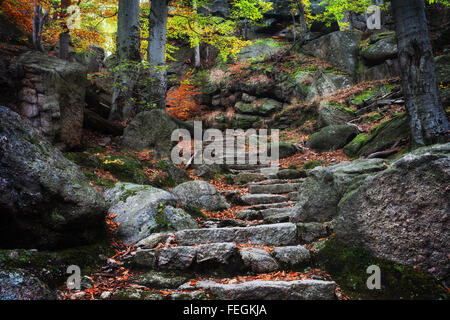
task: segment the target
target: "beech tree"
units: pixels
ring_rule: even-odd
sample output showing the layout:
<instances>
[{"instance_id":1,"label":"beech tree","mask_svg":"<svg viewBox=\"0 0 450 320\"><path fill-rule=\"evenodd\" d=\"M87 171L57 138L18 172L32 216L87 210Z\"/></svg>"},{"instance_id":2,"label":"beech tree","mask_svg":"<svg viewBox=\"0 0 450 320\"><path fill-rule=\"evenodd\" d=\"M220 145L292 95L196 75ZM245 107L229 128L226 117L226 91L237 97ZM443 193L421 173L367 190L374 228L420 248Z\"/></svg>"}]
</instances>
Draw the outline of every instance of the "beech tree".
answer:
<instances>
[{"instance_id":1,"label":"beech tree","mask_svg":"<svg viewBox=\"0 0 450 320\"><path fill-rule=\"evenodd\" d=\"M432 144L444 139L444 135L448 134L449 124L440 98L439 85L436 74L436 70L430 38L425 13L423 0L392 0L392 11L395 18L399 60L401 71L402 86L405 98L407 112L410 119L410 129L412 146L414 147Z\"/></svg>"},{"instance_id":2,"label":"beech tree","mask_svg":"<svg viewBox=\"0 0 450 320\"><path fill-rule=\"evenodd\" d=\"M118 21L116 56L119 62L130 61L139 62L141 58L140 55L140 29L139 18L140 0L119 0ZM120 71L115 73L115 85L112 100L112 104L110 116L110 120L123 120L131 116L134 109L133 95L135 84L133 80L132 70L128 70L123 67Z\"/></svg>"},{"instance_id":3,"label":"beech tree","mask_svg":"<svg viewBox=\"0 0 450 320\"><path fill-rule=\"evenodd\" d=\"M167 77L165 53L167 38L168 5L168 0L152 0L149 21L148 60L150 64L152 81L149 89L150 95L150 99L156 103L158 108L166 108Z\"/></svg>"}]
</instances>

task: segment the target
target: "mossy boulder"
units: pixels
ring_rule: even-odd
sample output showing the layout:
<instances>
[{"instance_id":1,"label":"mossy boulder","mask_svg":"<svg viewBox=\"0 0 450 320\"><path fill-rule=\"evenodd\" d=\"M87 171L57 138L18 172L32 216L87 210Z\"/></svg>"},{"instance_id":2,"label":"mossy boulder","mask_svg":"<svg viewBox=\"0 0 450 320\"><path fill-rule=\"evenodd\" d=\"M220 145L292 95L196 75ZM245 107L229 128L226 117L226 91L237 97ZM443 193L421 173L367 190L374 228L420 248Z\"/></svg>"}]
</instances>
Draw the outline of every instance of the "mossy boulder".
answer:
<instances>
[{"instance_id":1,"label":"mossy boulder","mask_svg":"<svg viewBox=\"0 0 450 320\"><path fill-rule=\"evenodd\" d=\"M239 185L243 185L248 183L250 182L254 182L261 181L265 179L265 177L263 174L259 173L242 172L238 174L233 177L233 184Z\"/></svg>"},{"instance_id":2,"label":"mossy boulder","mask_svg":"<svg viewBox=\"0 0 450 320\"><path fill-rule=\"evenodd\" d=\"M264 39L260 39L245 47L241 51L238 56L238 60L241 61L252 59L261 59L266 56L275 54L280 51L286 47L287 43L279 42L271 38Z\"/></svg>"},{"instance_id":3,"label":"mossy boulder","mask_svg":"<svg viewBox=\"0 0 450 320\"><path fill-rule=\"evenodd\" d=\"M361 50L361 56L365 59L370 63L375 64L380 63L388 59L396 58L398 53L397 44L395 33L381 37L374 43Z\"/></svg>"},{"instance_id":4,"label":"mossy boulder","mask_svg":"<svg viewBox=\"0 0 450 320\"><path fill-rule=\"evenodd\" d=\"M409 125L407 115L400 115L393 118L382 123L371 130L369 134L363 134L359 135L347 145L344 148L344 153L350 157L357 157L361 155L368 155L382 148L391 146L397 141L409 138Z\"/></svg>"},{"instance_id":5,"label":"mossy boulder","mask_svg":"<svg viewBox=\"0 0 450 320\"><path fill-rule=\"evenodd\" d=\"M256 100L251 103L245 103L241 101L235 104L235 109L238 113L258 115L265 116L272 114L277 111L279 111L283 108L283 104L275 100L271 99L263 99L261 100Z\"/></svg>"},{"instance_id":6,"label":"mossy boulder","mask_svg":"<svg viewBox=\"0 0 450 320\"><path fill-rule=\"evenodd\" d=\"M140 184L149 184L149 180L145 174L141 162L133 158L125 156L119 155L112 155L104 157L104 158L101 164L101 168L109 172L120 181L133 183Z\"/></svg>"},{"instance_id":7,"label":"mossy boulder","mask_svg":"<svg viewBox=\"0 0 450 320\"><path fill-rule=\"evenodd\" d=\"M323 167L317 167L309 171L308 177L302 184L299 195L299 200L293 209L291 222L324 222L329 221L338 215L338 203L346 193L359 187L366 177L374 174L387 168L382 159L361 159L350 162L342 162L333 166Z\"/></svg>"},{"instance_id":8,"label":"mossy boulder","mask_svg":"<svg viewBox=\"0 0 450 320\"><path fill-rule=\"evenodd\" d=\"M321 166L325 163L324 162L323 160L312 160L304 163L302 168L304 169L302 170L310 170L315 168L316 167Z\"/></svg>"},{"instance_id":9,"label":"mossy boulder","mask_svg":"<svg viewBox=\"0 0 450 320\"><path fill-rule=\"evenodd\" d=\"M214 186L204 181L196 180L197 181L192 181L181 184L174 188L172 192L176 196L177 200L183 203L199 209L205 209L209 211L218 211L230 208L230 206L224 197L218 193Z\"/></svg>"},{"instance_id":10,"label":"mossy boulder","mask_svg":"<svg viewBox=\"0 0 450 320\"><path fill-rule=\"evenodd\" d=\"M111 205L109 212L116 214L115 222L120 224L117 230L117 234L126 244L136 243L152 234L164 231L196 228L199 226L192 217L180 208L176 208L177 199L174 195L164 190L148 186L123 183L119 183L112 189L105 191L105 197Z\"/></svg>"},{"instance_id":11,"label":"mossy boulder","mask_svg":"<svg viewBox=\"0 0 450 320\"><path fill-rule=\"evenodd\" d=\"M411 267L405 266L388 260L377 258L367 250L361 247L355 246L349 246L338 240L332 239L326 241L316 248L319 250L312 251L312 257L315 265L329 273L342 289L344 293L355 299L399 300L420 299L449 299L448 295L436 280L429 274L424 273ZM367 287L367 280L370 275L366 272L367 268L372 265L379 266L381 271L381 290L369 290Z\"/></svg>"},{"instance_id":12,"label":"mossy boulder","mask_svg":"<svg viewBox=\"0 0 450 320\"><path fill-rule=\"evenodd\" d=\"M376 256L414 267L433 274L440 278L447 279L450 271L448 260L450 227L447 220L449 204L449 189L447 188L450 177L450 143L422 148L405 155L394 162L385 170L365 179L357 189L347 191L340 201L338 210L339 214L334 230L337 238L350 245L362 245Z\"/></svg>"},{"instance_id":13,"label":"mossy boulder","mask_svg":"<svg viewBox=\"0 0 450 320\"><path fill-rule=\"evenodd\" d=\"M348 143L355 137L357 136L359 132L356 126L350 125L334 125L332 126L328 126L324 128L319 132L311 135L306 145L310 148L320 152L324 152L337 150L343 147Z\"/></svg>"},{"instance_id":14,"label":"mossy boulder","mask_svg":"<svg viewBox=\"0 0 450 320\"><path fill-rule=\"evenodd\" d=\"M96 242L105 235L105 227L104 218L107 207L102 195L90 186L87 179L76 165L64 157L63 154L27 123L23 121L19 115L4 107L0 107L0 150L0 212L0 241L2 248L26 248L49 249L76 246Z\"/></svg>"},{"instance_id":15,"label":"mossy boulder","mask_svg":"<svg viewBox=\"0 0 450 320\"><path fill-rule=\"evenodd\" d=\"M270 148L278 148L279 155L279 159L282 159L290 157L296 154L298 151L297 147L293 144L288 142L279 142L277 143L271 144Z\"/></svg>"}]
</instances>

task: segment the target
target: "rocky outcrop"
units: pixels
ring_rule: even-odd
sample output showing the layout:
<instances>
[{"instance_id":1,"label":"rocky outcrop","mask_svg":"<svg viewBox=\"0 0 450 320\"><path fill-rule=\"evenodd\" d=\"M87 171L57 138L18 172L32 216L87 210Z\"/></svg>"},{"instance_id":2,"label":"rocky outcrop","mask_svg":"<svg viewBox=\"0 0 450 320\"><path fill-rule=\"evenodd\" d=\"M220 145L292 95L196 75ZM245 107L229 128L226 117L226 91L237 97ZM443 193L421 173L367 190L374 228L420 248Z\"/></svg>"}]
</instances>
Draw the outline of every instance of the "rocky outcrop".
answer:
<instances>
[{"instance_id":1,"label":"rocky outcrop","mask_svg":"<svg viewBox=\"0 0 450 320\"><path fill-rule=\"evenodd\" d=\"M146 238L154 233L171 230L181 230L199 227L194 219L182 209L175 207L177 201L174 195L166 191L149 186L145 186L125 183L119 183L112 189L105 191L105 197L111 205L109 213L117 215L114 222L120 223L117 230L117 235L127 244L135 243Z\"/></svg>"},{"instance_id":2,"label":"rocky outcrop","mask_svg":"<svg viewBox=\"0 0 450 320\"><path fill-rule=\"evenodd\" d=\"M173 143L171 141L171 136L173 131L179 127L164 110L155 109L150 111L145 111L137 114L124 130L123 144L134 149L139 150L150 149L155 148L156 156L159 157L165 157L170 156Z\"/></svg>"},{"instance_id":3,"label":"rocky outcrop","mask_svg":"<svg viewBox=\"0 0 450 320\"><path fill-rule=\"evenodd\" d=\"M3 213L0 217L0 242L2 248L47 248L72 246L94 241L100 236L104 234L104 217L106 206L103 197L89 185L88 181L78 167L67 159L41 135L10 109L0 107L0 209Z\"/></svg>"},{"instance_id":4,"label":"rocky outcrop","mask_svg":"<svg viewBox=\"0 0 450 320\"><path fill-rule=\"evenodd\" d=\"M20 82L20 87L18 91L18 113L47 138L54 143L60 143L62 147L72 148L80 145L85 103L85 95L87 83L87 69L79 63L69 62L45 55L39 52L27 52L16 59L11 67L15 70L16 76Z\"/></svg>"},{"instance_id":5,"label":"rocky outcrop","mask_svg":"<svg viewBox=\"0 0 450 320\"><path fill-rule=\"evenodd\" d=\"M339 149L343 147L355 137L357 136L359 132L356 126L352 125L332 125L324 128L320 131L311 135L306 145L310 148L320 152L333 151Z\"/></svg>"},{"instance_id":6,"label":"rocky outcrop","mask_svg":"<svg viewBox=\"0 0 450 320\"><path fill-rule=\"evenodd\" d=\"M381 36L376 37L376 39L365 48L361 50L361 56L367 61L372 64L380 63L386 60L396 58L398 53L397 45L397 41L394 33L388 33Z\"/></svg>"},{"instance_id":7,"label":"rocky outcrop","mask_svg":"<svg viewBox=\"0 0 450 320\"><path fill-rule=\"evenodd\" d=\"M326 35L310 42L303 46L304 52L322 60L326 60L334 66L352 75L355 74L358 64L359 44L360 46L361 37L360 33L348 31L338 31Z\"/></svg>"},{"instance_id":8,"label":"rocky outcrop","mask_svg":"<svg viewBox=\"0 0 450 320\"><path fill-rule=\"evenodd\" d=\"M338 238L351 245L361 245L367 248L376 256L424 270L440 278L448 278L450 268L448 257L450 250L450 227L448 215L450 211L449 195L450 167L450 144L422 148L408 154L395 162L387 169L362 181L361 186L346 195L339 204L339 215L334 229Z\"/></svg>"},{"instance_id":9,"label":"rocky outcrop","mask_svg":"<svg viewBox=\"0 0 450 320\"><path fill-rule=\"evenodd\" d=\"M332 125L343 125L355 117L354 113L342 107L336 105L330 104L325 104L320 107L319 113L318 124L321 128Z\"/></svg>"},{"instance_id":10,"label":"rocky outcrop","mask_svg":"<svg viewBox=\"0 0 450 320\"><path fill-rule=\"evenodd\" d=\"M335 91L347 88L351 86L351 79L346 75L326 72L320 67L313 76L311 85L309 89L308 94L306 98L307 101L311 101L320 98L331 95Z\"/></svg>"},{"instance_id":11,"label":"rocky outcrop","mask_svg":"<svg viewBox=\"0 0 450 320\"><path fill-rule=\"evenodd\" d=\"M338 204L342 197L349 191L357 188L366 177L374 174L387 168L384 164L382 159L371 159L369 160L358 160L351 162L343 162L334 166L324 167L317 167L310 171L307 179L302 184L300 189L299 200L293 209L291 221L296 222L322 222L329 221L338 215Z\"/></svg>"}]
</instances>

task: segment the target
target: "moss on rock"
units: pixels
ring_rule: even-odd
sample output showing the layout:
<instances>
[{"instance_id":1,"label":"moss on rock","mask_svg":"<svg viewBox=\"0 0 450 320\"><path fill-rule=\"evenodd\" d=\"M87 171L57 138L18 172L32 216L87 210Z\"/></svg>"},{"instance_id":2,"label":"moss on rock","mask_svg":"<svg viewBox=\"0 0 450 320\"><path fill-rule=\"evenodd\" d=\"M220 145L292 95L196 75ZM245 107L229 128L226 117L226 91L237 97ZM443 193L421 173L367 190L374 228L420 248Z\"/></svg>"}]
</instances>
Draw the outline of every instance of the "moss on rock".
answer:
<instances>
[{"instance_id":1,"label":"moss on rock","mask_svg":"<svg viewBox=\"0 0 450 320\"><path fill-rule=\"evenodd\" d=\"M393 262L374 257L366 249L359 247L348 247L338 240L332 239L322 244L313 254L314 264L328 272L343 290L346 294L355 299L449 299L448 295L435 278L428 274L423 273L410 267L397 264ZM368 290L366 282L370 274L366 273L367 268L372 265L380 266L381 272L381 290Z\"/></svg>"}]
</instances>

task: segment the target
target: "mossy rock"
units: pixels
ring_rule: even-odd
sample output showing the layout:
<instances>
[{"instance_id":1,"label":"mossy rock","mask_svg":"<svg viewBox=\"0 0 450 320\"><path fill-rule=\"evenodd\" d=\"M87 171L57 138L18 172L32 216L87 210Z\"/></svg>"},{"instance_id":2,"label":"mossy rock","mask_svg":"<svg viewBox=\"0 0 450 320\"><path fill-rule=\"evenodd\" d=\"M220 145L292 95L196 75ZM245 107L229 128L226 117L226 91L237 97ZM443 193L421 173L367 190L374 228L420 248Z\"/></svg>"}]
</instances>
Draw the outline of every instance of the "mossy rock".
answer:
<instances>
[{"instance_id":1,"label":"mossy rock","mask_svg":"<svg viewBox=\"0 0 450 320\"><path fill-rule=\"evenodd\" d=\"M392 117L394 118L388 120L373 128L369 134L361 134L344 147L344 152L347 156L355 158L361 155L368 155L383 147L394 143L399 140L408 139L409 137L409 123L406 114L402 114Z\"/></svg>"},{"instance_id":2,"label":"mossy rock","mask_svg":"<svg viewBox=\"0 0 450 320\"><path fill-rule=\"evenodd\" d=\"M449 299L448 293L444 290L433 276L414 269L410 267L401 265L372 256L366 249L359 247L348 247L338 240L332 239L321 244L313 254L314 265L323 269L332 276L346 294L355 299L385 299L389 300L408 299ZM372 265L379 266L381 271L381 290L369 290L366 283L369 276L366 272L367 268Z\"/></svg>"},{"instance_id":3,"label":"mossy rock","mask_svg":"<svg viewBox=\"0 0 450 320\"><path fill-rule=\"evenodd\" d=\"M306 143L307 147L315 150L321 152L333 151L342 148L351 141L357 136L359 132L356 126L350 125L332 125L324 128L320 131L311 135L309 139Z\"/></svg>"},{"instance_id":4,"label":"mossy rock","mask_svg":"<svg viewBox=\"0 0 450 320\"><path fill-rule=\"evenodd\" d=\"M261 181L265 179L265 176L262 174L258 173L242 172L235 176L234 177L234 181L233 179L234 184L239 185L243 185L248 183L253 182Z\"/></svg>"},{"instance_id":5,"label":"mossy rock","mask_svg":"<svg viewBox=\"0 0 450 320\"><path fill-rule=\"evenodd\" d=\"M362 92L353 96L350 101L351 103L355 105L359 105L363 103L364 101L368 100L374 96L375 92L376 91L370 90L366 90Z\"/></svg>"},{"instance_id":6,"label":"mossy rock","mask_svg":"<svg viewBox=\"0 0 450 320\"><path fill-rule=\"evenodd\" d=\"M304 169L302 170L310 170L315 168L316 167L321 166L325 163L324 162L323 160L312 160L304 163L302 168Z\"/></svg>"},{"instance_id":7,"label":"mossy rock","mask_svg":"<svg viewBox=\"0 0 450 320\"><path fill-rule=\"evenodd\" d=\"M153 181L153 185L160 188L172 188L179 184L186 182L191 180L187 171L178 167L168 160L161 160L156 164L156 168L157 168L163 171L163 174L156 177Z\"/></svg>"},{"instance_id":8,"label":"mossy rock","mask_svg":"<svg viewBox=\"0 0 450 320\"><path fill-rule=\"evenodd\" d=\"M149 181L143 170L142 164L137 160L130 157L123 156L119 155L111 155L104 158L102 163L101 168L109 172L122 182L127 182L139 184L149 184Z\"/></svg>"},{"instance_id":9,"label":"mossy rock","mask_svg":"<svg viewBox=\"0 0 450 320\"><path fill-rule=\"evenodd\" d=\"M78 165L82 167L91 168L99 168L101 164L101 160L94 155L86 152L68 152L63 154L65 157Z\"/></svg>"},{"instance_id":10,"label":"mossy rock","mask_svg":"<svg viewBox=\"0 0 450 320\"><path fill-rule=\"evenodd\" d=\"M112 256L115 252L106 240L105 242L92 245L74 248L53 252L41 251L43 252L36 252L22 249L10 250L0 250L0 269L23 269L28 271L52 288L56 288L64 284L68 277L67 268L71 265L78 265L81 269L82 275L88 275L98 270L104 262L104 257Z\"/></svg>"}]
</instances>

